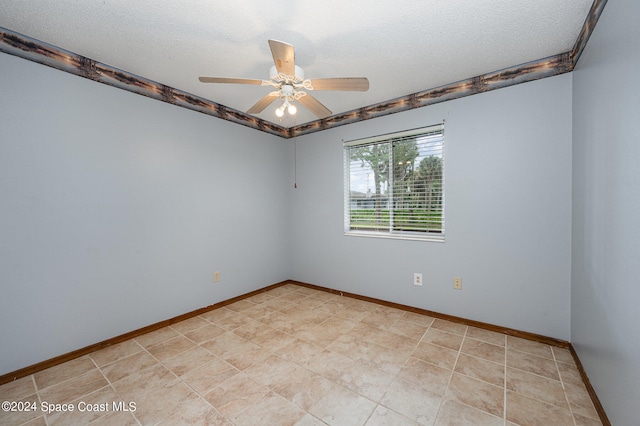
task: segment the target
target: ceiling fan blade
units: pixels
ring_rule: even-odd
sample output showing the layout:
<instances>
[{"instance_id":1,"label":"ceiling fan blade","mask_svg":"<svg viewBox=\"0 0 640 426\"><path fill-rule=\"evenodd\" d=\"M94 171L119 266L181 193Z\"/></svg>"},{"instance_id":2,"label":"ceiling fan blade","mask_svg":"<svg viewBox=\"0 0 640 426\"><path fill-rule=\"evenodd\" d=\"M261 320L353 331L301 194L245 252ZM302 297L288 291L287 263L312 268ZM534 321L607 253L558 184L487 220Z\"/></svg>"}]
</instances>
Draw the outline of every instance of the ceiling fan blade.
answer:
<instances>
[{"instance_id":1,"label":"ceiling fan blade","mask_svg":"<svg viewBox=\"0 0 640 426\"><path fill-rule=\"evenodd\" d=\"M320 118L324 118L332 114L332 112L315 98L307 93L306 96L303 96L298 99L299 102L308 109L315 115Z\"/></svg>"},{"instance_id":2,"label":"ceiling fan blade","mask_svg":"<svg viewBox=\"0 0 640 426\"><path fill-rule=\"evenodd\" d=\"M255 104L246 112L249 114L257 114L261 112L278 98L277 93L279 92L272 92L261 99Z\"/></svg>"},{"instance_id":3,"label":"ceiling fan blade","mask_svg":"<svg viewBox=\"0 0 640 426\"><path fill-rule=\"evenodd\" d=\"M369 88L369 82L367 78L323 78L310 80L313 90L347 91L367 91Z\"/></svg>"},{"instance_id":4,"label":"ceiling fan blade","mask_svg":"<svg viewBox=\"0 0 640 426\"><path fill-rule=\"evenodd\" d=\"M268 40L269 44L277 71L280 73L293 76L295 75L295 68L294 61L295 53L294 48L292 45L282 42L274 40Z\"/></svg>"},{"instance_id":5,"label":"ceiling fan blade","mask_svg":"<svg viewBox=\"0 0 640 426\"><path fill-rule=\"evenodd\" d=\"M203 83L221 83L242 84L262 85L262 80L254 79L232 78L205 77L199 77L199 81Z\"/></svg>"}]
</instances>

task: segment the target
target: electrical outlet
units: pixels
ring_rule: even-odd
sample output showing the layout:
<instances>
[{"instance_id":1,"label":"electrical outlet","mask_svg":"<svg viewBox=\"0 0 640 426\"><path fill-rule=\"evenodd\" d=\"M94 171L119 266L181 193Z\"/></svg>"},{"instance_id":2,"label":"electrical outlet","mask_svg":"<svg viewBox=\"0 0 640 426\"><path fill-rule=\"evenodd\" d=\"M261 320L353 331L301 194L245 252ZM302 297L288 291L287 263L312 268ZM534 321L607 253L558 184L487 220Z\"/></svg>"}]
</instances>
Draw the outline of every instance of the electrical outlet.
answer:
<instances>
[{"instance_id":1,"label":"electrical outlet","mask_svg":"<svg viewBox=\"0 0 640 426\"><path fill-rule=\"evenodd\" d=\"M454 280L454 289L461 290L462 288L462 279L458 277L455 277Z\"/></svg>"},{"instance_id":2,"label":"electrical outlet","mask_svg":"<svg viewBox=\"0 0 640 426\"><path fill-rule=\"evenodd\" d=\"M416 286L422 286L422 274L420 273L414 273L414 279L413 284Z\"/></svg>"},{"instance_id":3,"label":"electrical outlet","mask_svg":"<svg viewBox=\"0 0 640 426\"><path fill-rule=\"evenodd\" d=\"M220 272L216 271L215 273L214 271L213 278L214 282L219 282L220 280Z\"/></svg>"}]
</instances>

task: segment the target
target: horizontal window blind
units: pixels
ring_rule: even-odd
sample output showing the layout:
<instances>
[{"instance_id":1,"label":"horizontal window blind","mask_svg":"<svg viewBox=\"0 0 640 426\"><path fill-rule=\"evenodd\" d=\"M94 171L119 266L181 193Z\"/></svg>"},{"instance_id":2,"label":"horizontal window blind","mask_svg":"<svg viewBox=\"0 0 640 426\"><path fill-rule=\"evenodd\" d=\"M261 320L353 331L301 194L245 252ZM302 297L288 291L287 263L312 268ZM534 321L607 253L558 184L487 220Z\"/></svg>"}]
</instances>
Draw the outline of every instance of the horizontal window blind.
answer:
<instances>
[{"instance_id":1,"label":"horizontal window blind","mask_svg":"<svg viewBox=\"0 0 640 426\"><path fill-rule=\"evenodd\" d=\"M428 127L353 141L345 142L344 146L345 190L345 233L355 235L444 240L444 125L437 125Z\"/></svg>"}]
</instances>

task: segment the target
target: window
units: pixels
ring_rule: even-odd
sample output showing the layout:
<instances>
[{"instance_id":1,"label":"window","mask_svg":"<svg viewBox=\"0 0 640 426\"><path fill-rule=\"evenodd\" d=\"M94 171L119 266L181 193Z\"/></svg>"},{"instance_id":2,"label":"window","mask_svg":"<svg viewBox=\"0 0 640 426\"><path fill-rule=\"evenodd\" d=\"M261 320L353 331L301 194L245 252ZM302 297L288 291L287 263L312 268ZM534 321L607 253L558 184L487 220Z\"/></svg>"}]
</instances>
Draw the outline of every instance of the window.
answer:
<instances>
[{"instance_id":1,"label":"window","mask_svg":"<svg viewBox=\"0 0 640 426\"><path fill-rule=\"evenodd\" d=\"M443 124L370 138L344 142L345 215L344 222L346 235L350 235L444 241L444 165L443 160L444 126Z\"/></svg>"}]
</instances>

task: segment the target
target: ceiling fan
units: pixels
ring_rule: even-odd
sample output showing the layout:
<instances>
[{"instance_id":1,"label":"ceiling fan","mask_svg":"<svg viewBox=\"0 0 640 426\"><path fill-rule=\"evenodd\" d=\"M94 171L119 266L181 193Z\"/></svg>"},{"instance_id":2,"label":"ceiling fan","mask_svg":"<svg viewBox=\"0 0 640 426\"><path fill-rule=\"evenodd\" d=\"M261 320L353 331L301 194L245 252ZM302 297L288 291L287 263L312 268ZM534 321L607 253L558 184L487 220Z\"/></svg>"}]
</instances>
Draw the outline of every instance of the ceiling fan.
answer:
<instances>
[{"instance_id":1,"label":"ceiling fan","mask_svg":"<svg viewBox=\"0 0 640 426\"><path fill-rule=\"evenodd\" d=\"M275 65L271 67L269 80L236 78L198 77L202 83L217 83L248 84L264 86L271 86L277 89L266 95L250 108L246 113L253 114L258 114L275 101L279 99L284 102L276 111L277 117L282 117L286 108L291 115L296 114L296 107L292 102L297 101L308 109L319 118L324 118L332 114L330 110L306 91L314 90L337 91L366 91L370 88L368 78L335 78L305 79L303 69L294 63L295 50L292 45L274 40L268 40Z\"/></svg>"}]
</instances>

